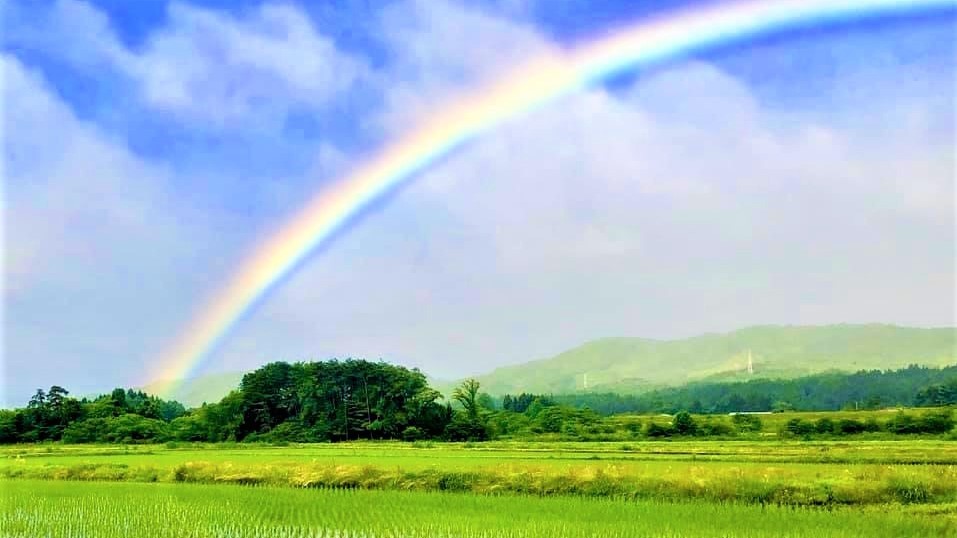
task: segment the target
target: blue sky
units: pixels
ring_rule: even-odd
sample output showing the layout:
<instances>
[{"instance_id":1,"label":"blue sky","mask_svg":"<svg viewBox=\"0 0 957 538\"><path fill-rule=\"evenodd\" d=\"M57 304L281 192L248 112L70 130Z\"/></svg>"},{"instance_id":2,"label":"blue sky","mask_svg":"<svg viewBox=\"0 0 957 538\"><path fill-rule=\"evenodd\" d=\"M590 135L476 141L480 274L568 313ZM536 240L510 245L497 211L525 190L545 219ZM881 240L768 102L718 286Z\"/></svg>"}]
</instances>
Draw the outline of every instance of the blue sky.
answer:
<instances>
[{"instance_id":1,"label":"blue sky","mask_svg":"<svg viewBox=\"0 0 957 538\"><path fill-rule=\"evenodd\" d=\"M613 335L677 337L759 323L886 322L927 326L954 324L954 134L955 20L947 15L805 31L724 49L647 73L631 73L513 121L447 158L316 257L236 330L204 370L243 370L270 360L342 356L383 357L449 378L546 356L592 338ZM5 399L15 403L56 382L82 394L132 383L244 254L309 196L465 89L494 77L548 46L571 46L617 26L683 5L679 2L396 1L392 2L140 2L12 1L3 38L5 187Z\"/></svg>"}]
</instances>

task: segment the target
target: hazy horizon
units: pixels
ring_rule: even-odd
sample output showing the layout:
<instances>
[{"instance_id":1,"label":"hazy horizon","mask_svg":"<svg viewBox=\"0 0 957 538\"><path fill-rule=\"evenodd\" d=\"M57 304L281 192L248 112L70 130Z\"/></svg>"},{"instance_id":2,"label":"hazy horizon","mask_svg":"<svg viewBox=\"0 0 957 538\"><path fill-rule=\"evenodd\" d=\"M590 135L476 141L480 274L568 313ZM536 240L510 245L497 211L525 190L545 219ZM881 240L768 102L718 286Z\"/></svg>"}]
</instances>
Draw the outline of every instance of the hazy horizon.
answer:
<instances>
[{"instance_id":1,"label":"hazy horizon","mask_svg":"<svg viewBox=\"0 0 957 538\"><path fill-rule=\"evenodd\" d=\"M664 342L683 341L696 338L712 336L724 336L748 330L767 328L854 327L888 327L930 330L953 330L957 346L957 326L923 327L906 327L898 325L882 323L863 323L859 324L837 323L825 325L784 325L762 324L744 326L728 331L710 331L691 335L668 338L653 338L637 335L610 335L584 341L569 348L561 349L547 356L530 358L484 370L468 371L456 373L449 376L438 376L427 370L422 371L429 378L440 383L450 383L470 377L477 377L495 372L498 368L524 365L528 363L543 361L590 343L613 339L637 339ZM218 376L238 375L251 371L277 359L265 359L259 364L254 364L245 369L209 371L202 374L174 380L164 379L157 379L136 388L148 389L152 386L163 385L163 381L188 382ZM356 359L369 360L383 360L390 363L413 367L391 357L360 357L356 356L322 357L308 357L279 359L289 362ZM919 361L915 363L926 365Z\"/></svg>"}]
</instances>

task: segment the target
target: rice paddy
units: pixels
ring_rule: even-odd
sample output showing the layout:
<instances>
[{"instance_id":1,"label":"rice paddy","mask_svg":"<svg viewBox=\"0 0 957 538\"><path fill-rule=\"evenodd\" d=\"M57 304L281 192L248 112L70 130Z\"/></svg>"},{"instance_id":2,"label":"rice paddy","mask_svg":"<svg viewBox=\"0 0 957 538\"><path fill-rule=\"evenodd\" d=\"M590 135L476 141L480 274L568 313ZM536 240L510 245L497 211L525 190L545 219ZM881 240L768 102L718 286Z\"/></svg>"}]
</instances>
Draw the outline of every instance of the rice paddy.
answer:
<instances>
[{"instance_id":1,"label":"rice paddy","mask_svg":"<svg viewBox=\"0 0 957 538\"><path fill-rule=\"evenodd\" d=\"M953 517L913 511L855 510L844 508L827 511L817 509L706 503L625 502L577 497L482 496L454 493L342 490L210 485L52 482L48 481L15 481L3 483L7 500L0 521L0 535L11 538L50 536L70 538L135 536L144 538L201 537L259 538L488 537L671 537L704 536L746 537L945 536L957 530Z\"/></svg>"},{"instance_id":2,"label":"rice paddy","mask_svg":"<svg viewBox=\"0 0 957 538\"><path fill-rule=\"evenodd\" d=\"M687 441L624 443L354 443L278 446L254 445L135 445L131 446L25 445L0 448L0 475L6 499L0 537L68 536L213 536L316 537L519 536L948 536L957 534L957 442L913 439L900 441L814 442L786 441Z\"/></svg>"}]
</instances>

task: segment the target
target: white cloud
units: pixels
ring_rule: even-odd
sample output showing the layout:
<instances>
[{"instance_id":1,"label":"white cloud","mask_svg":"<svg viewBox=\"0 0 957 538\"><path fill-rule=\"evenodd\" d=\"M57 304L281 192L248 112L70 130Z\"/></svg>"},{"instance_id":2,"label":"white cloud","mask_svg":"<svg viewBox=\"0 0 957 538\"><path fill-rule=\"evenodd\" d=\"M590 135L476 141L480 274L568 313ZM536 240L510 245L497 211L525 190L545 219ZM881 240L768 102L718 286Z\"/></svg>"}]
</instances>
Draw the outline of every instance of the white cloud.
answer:
<instances>
[{"instance_id":1,"label":"white cloud","mask_svg":"<svg viewBox=\"0 0 957 538\"><path fill-rule=\"evenodd\" d=\"M224 357L262 357L274 350L283 357L347 354L394 357L446 376L544 356L595 337L611 335L677 336L760 323L890 322L941 326L952 320L954 219L953 153L931 132L914 129L901 138L893 130L859 131L790 112L785 115L762 107L743 84L709 65L691 64L655 76L620 94L595 89L511 122L434 167L381 212L368 219L284 287L223 351ZM923 99L916 94L910 104L920 110ZM862 104L859 114L875 114Z\"/></svg>"},{"instance_id":2,"label":"white cloud","mask_svg":"<svg viewBox=\"0 0 957 538\"><path fill-rule=\"evenodd\" d=\"M288 5L268 3L234 16L177 2L169 3L166 23L149 34L145 43L133 50L120 42L105 15L89 4L75 0L58 0L49 10L13 9L11 14L17 22L6 41L30 49L44 50L84 70L109 68L133 80L146 104L159 110L203 124L226 127L277 121L292 104L321 108L350 89L357 81L368 76L369 69L364 60L340 51L332 40L321 33L302 11Z\"/></svg>"},{"instance_id":3,"label":"white cloud","mask_svg":"<svg viewBox=\"0 0 957 538\"><path fill-rule=\"evenodd\" d=\"M58 258L70 258L75 263L94 262L110 244L102 235L125 229L142 228L142 211L149 203L150 195L141 191L155 187L156 172L142 165L121 147L107 140L92 127L80 123L69 109L56 98L37 75L27 70L13 57L3 56L4 101L7 105L5 120L7 133L12 133L5 147L10 200L10 219L14 230L9 247L6 269L9 291L14 294L35 284L44 277L43 269L56 268ZM66 240L72 233L75 240Z\"/></svg>"},{"instance_id":4,"label":"white cloud","mask_svg":"<svg viewBox=\"0 0 957 538\"><path fill-rule=\"evenodd\" d=\"M102 69L118 64L126 64L134 60L129 52L120 43L106 15L87 3L76 0L58 0L51 5L40 6L29 2L8 2L5 6L4 41L27 51L47 51L55 53L57 59L75 65L84 70Z\"/></svg>"},{"instance_id":5,"label":"white cloud","mask_svg":"<svg viewBox=\"0 0 957 538\"><path fill-rule=\"evenodd\" d=\"M381 39L386 43L392 62L376 75L385 99L382 113L363 120L373 129L381 129L392 135L411 129L439 104L469 90L474 90L476 85L501 75L507 69L514 69L523 62L552 49L554 45L529 24L508 20L476 8L465 7L445 0L411 0L397 3L386 9L379 23L382 29Z\"/></svg>"},{"instance_id":6,"label":"white cloud","mask_svg":"<svg viewBox=\"0 0 957 538\"><path fill-rule=\"evenodd\" d=\"M169 23L151 36L143 51L125 68L142 82L146 101L156 107L216 121L240 118L263 109L293 102L320 107L347 90L367 72L364 62L340 52L332 40L322 35L302 12L289 6L267 4L236 18L178 3L169 6Z\"/></svg>"},{"instance_id":7,"label":"white cloud","mask_svg":"<svg viewBox=\"0 0 957 538\"><path fill-rule=\"evenodd\" d=\"M24 391L69 379L73 388L101 387L102 380L118 384L135 377L144 359L170 335L193 305L197 293L226 271L236 238L227 225L230 221L209 207L200 212L176 189L166 168L134 156L122 141L81 120L54 93L40 75L28 69L12 56L2 55L5 146L4 161L6 239L4 255L4 303L8 310L4 366L14 388Z\"/></svg>"}]
</instances>

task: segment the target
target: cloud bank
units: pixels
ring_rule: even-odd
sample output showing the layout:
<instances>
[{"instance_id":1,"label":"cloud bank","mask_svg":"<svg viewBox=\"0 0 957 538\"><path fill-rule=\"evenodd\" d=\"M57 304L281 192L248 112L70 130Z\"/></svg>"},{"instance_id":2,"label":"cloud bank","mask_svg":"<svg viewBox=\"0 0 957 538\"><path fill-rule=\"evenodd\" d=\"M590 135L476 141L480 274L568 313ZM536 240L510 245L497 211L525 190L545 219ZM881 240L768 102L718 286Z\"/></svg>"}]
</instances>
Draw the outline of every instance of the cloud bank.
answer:
<instances>
[{"instance_id":1,"label":"cloud bank","mask_svg":"<svg viewBox=\"0 0 957 538\"><path fill-rule=\"evenodd\" d=\"M758 323L888 322L918 325L954 324L954 129L940 111L954 111L953 63L926 63L901 57L892 42L866 43L881 60L879 70L836 35L834 71L813 74L825 109L765 100L768 91L717 60L695 60L612 86L592 89L513 121L448 158L367 218L296 275L230 337L208 367L214 370L245 369L270 360L354 356L390 358L437 375L456 376L549 355L591 338L614 335L673 337ZM38 386L67 382L81 393L131 382L227 276L238 259L309 195L456 93L558 43L534 22L500 10L440 2L398 2L363 24L389 54L383 61L343 48L306 10L287 4L268 4L232 13L172 3L165 20L134 46L123 42L108 15L83 2L62 1L45 10L18 4L12 17L37 17L34 30L15 23L5 39L3 65L6 207L4 360L8 401L21 401ZM801 43L781 43L750 54L749 65L772 61ZM239 156L289 162L282 172L245 169ZM92 97L71 90L71 79L93 81L100 92ZM147 120L158 140L144 147L134 129ZM175 153L164 149L183 137L191 144Z\"/></svg>"}]
</instances>

